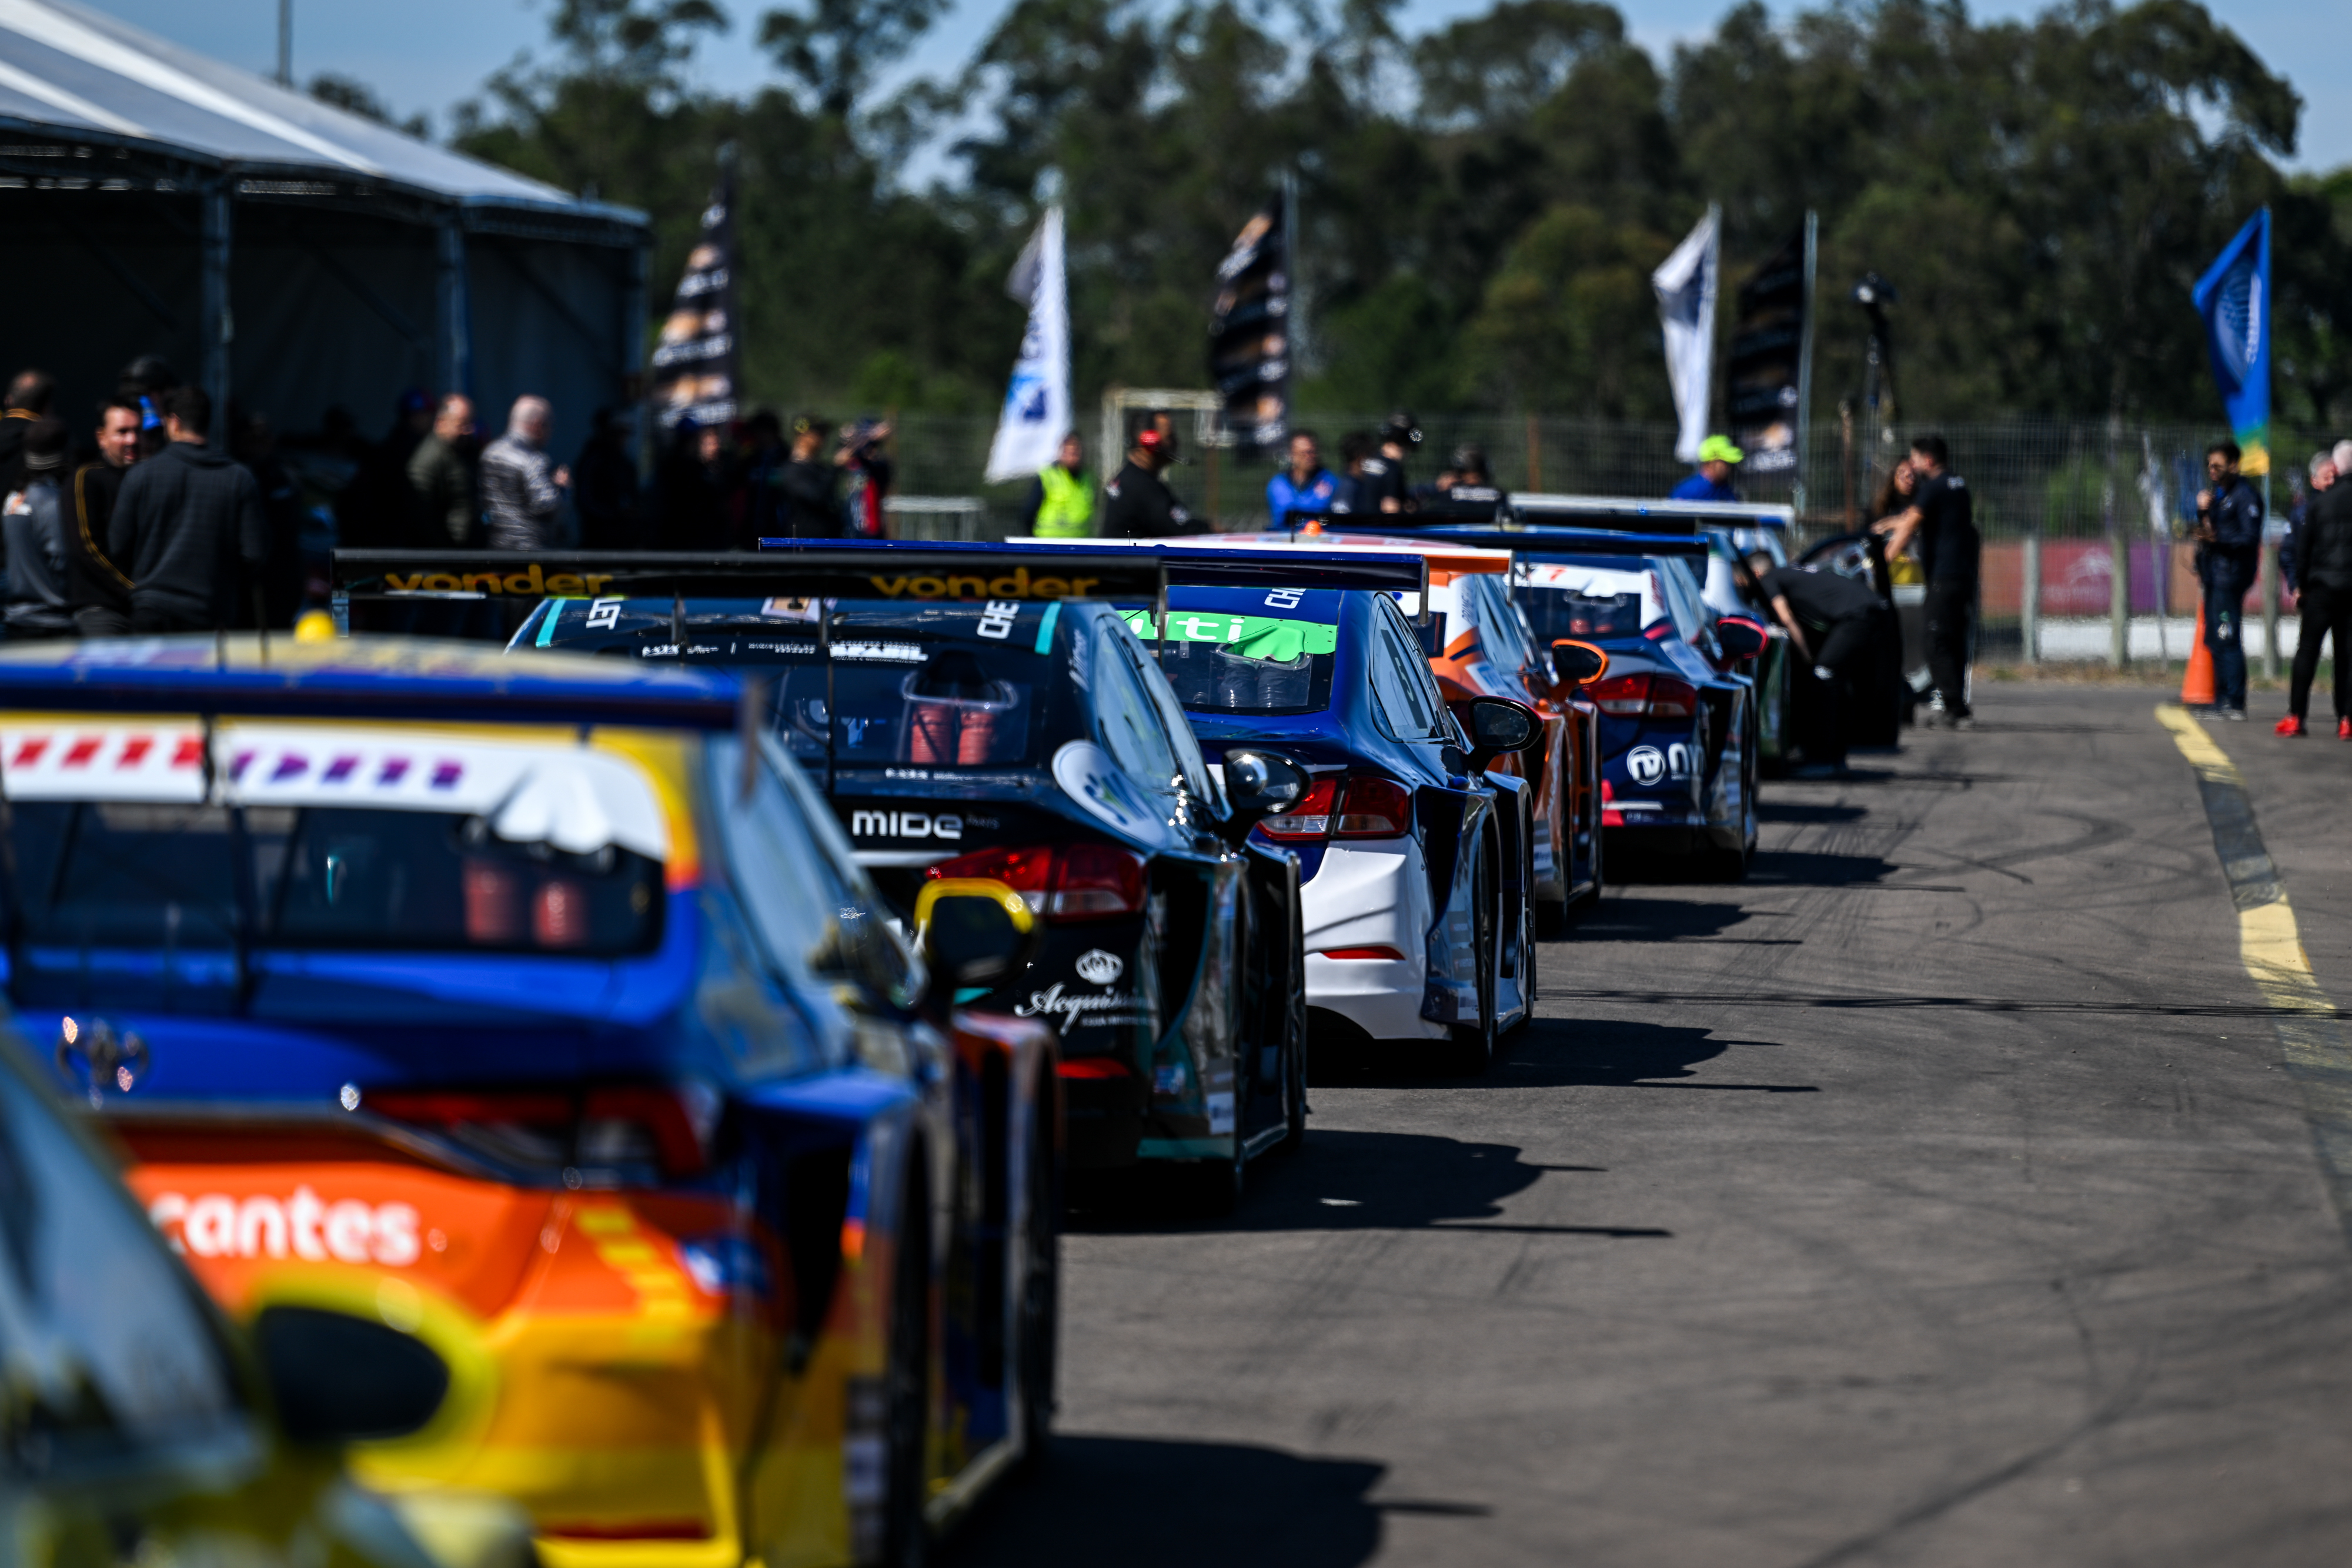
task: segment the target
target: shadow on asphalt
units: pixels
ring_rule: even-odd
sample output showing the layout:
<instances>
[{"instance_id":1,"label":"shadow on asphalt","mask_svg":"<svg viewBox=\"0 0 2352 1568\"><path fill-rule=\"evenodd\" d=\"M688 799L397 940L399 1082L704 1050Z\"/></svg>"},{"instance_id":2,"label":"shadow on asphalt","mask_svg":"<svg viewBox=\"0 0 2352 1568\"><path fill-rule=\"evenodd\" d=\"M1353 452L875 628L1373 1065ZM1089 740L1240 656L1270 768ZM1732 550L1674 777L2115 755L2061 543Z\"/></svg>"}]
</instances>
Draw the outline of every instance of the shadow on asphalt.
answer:
<instances>
[{"instance_id":1,"label":"shadow on asphalt","mask_svg":"<svg viewBox=\"0 0 2352 1568\"><path fill-rule=\"evenodd\" d=\"M1845 823L1861 820L1868 814L1867 808L1852 804L1780 801L1767 799L1758 802L1758 815L1760 821L1807 824Z\"/></svg>"},{"instance_id":2,"label":"shadow on asphalt","mask_svg":"<svg viewBox=\"0 0 2352 1568\"><path fill-rule=\"evenodd\" d=\"M1590 1169L1527 1164L1511 1145L1465 1142L1442 1135L1315 1128L1311 1124L1305 1150L1294 1155L1265 1155L1251 1165L1248 1191L1234 1215L1206 1219L1186 1194L1153 1169L1070 1184L1067 1228L1076 1232L1144 1232L1209 1228L1223 1230L1263 1231L1498 1228L1474 1222L1500 1218L1502 1200L1532 1186L1548 1172ZM1613 1228L1510 1226L1547 1233L1616 1233Z\"/></svg>"},{"instance_id":3,"label":"shadow on asphalt","mask_svg":"<svg viewBox=\"0 0 2352 1568\"><path fill-rule=\"evenodd\" d=\"M949 1568L1196 1568L1205 1564L1263 1564L1283 1568L1352 1568L1371 1559L1381 1544L1382 1507L1402 1511L1480 1514L1484 1508L1441 1504L1375 1504L1367 1496L1384 1473L1384 1467L1368 1462L1306 1458L1255 1446L1090 1436L1062 1436L1036 1473L1001 1491L974 1514L944 1554Z\"/></svg>"},{"instance_id":4,"label":"shadow on asphalt","mask_svg":"<svg viewBox=\"0 0 2352 1568\"><path fill-rule=\"evenodd\" d=\"M1665 942L1717 938L1724 931L1748 918L1750 913L1737 904L1619 896L1602 902L1588 910L1575 925L1570 942Z\"/></svg>"}]
</instances>

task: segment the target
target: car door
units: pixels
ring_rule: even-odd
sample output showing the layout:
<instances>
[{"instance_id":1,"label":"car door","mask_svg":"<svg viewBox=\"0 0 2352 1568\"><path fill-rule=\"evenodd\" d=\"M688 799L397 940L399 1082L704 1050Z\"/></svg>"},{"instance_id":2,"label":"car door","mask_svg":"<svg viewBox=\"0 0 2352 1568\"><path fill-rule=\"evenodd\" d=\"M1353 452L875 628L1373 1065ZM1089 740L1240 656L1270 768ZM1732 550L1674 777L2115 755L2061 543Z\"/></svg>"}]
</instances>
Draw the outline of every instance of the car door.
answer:
<instances>
[{"instance_id":1,"label":"car door","mask_svg":"<svg viewBox=\"0 0 2352 1568\"><path fill-rule=\"evenodd\" d=\"M1104 618L1095 666L1095 707L1103 747L1165 812L1166 834L1150 867L1151 927L1159 936L1156 969L1168 1008L1160 1020L1178 1023L1200 1079L1213 1136L1235 1131L1247 1088L1234 1082L1243 1002L1236 942L1242 875L1202 820L1216 795L1199 749L1149 654L1120 622ZM1171 728L1167 711L1174 710L1179 723Z\"/></svg>"},{"instance_id":2,"label":"car door","mask_svg":"<svg viewBox=\"0 0 2352 1568\"><path fill-rule=\"evenodd\" d=\"M1139 674L1154 705L1185 787L1187 812L1203 834L1200 845L1224 864L1220 877L1238 873L1238 915L1231 935L1239 977L1240 1032L1246 1050L1241 1061L1249 1077L1239 1113L1244 1135L1285 1117L1281 1050L1287 1030L1294 989L1304 998L1303 913L1298 892L1298 862L1294 852L1251 841L1233 851L1214 832L1227 813L1223 790L1209 769L1178 696L1148 653L1142 653Z\"/></svg>"},{"instance_id":3,"label":"car door","mask_svg":"<svg viewBox=\"0 0 2352 1568\"><path fill-rule=\"evenodd\" d=\"M1429 936L1428 961L1431 981L1453 990L1456 1022L1477 1018L1479 979L1475 965L1480 913L1475 896L1478 840L1490 812L1491 791L1465 774L1461 737L1411 627L1392 600L1382 594L1370 626L1367 660L1375 708L1390 738L1411 749L1434 781L1418 783L1415 815L1434 906L1439 912Z\"/></svg>"}]
</instances>

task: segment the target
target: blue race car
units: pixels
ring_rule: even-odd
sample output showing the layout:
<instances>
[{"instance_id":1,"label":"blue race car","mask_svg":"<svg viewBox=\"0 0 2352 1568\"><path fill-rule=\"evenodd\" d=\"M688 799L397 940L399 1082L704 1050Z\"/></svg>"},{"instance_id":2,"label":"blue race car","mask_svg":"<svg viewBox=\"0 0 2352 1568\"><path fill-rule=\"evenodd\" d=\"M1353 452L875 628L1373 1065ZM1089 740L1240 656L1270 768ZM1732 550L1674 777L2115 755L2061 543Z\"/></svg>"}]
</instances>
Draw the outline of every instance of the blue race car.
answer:
<instances>
[{"instance_id":1,"label":"blue race car","mask_svg":"<svg viewBox=\"0 0 2352 1568\"><path fill-rule=\"evenodd\" d=\"M1608 855L1665 857L1725 881L1744 878L1756 841L1759 715L1754 680L1745 670L1768 646L1764 627L1747 618L1718 616L1705 604L1695 568L1705 565L1709 543L1687 522L1649 533L1538 528L1442 531L1486 548L1511 548L1516 553L1513 592L1540 643L1576 640L1595 644L1609 655L1607 674L1584 689L1600 712L1604 835Z\"/></svg>"},{"instance_id":2,"label":"blue race car","mask_svg":"<svg viewBox=\"0 0 2352 1568\"><path fill-rule=\"evenodd\" d=\"M941 883L919 909L918 943L902 944L822 799L720 677L391 640L302 644L201 637L0 652L0 771L7 797L5 990L62 1075L131 1153L130 1184L166 1239L230 1311L260 1311L297 1283L427 1336L488 1347L446 1362L477 1412L363 1456L368 1478L400 1491L446 1485L502 1493L527 1511L548 1563L919 1562L926 1538L1046 1436L1056 1328L1057 1136L1054 1035L1041 1025L952 1008L1024 962L1035 922L1002 883ZM373 1398L435 1373L377 1350Z\"/></svg>"},{"instance_id":3,"label":"blue race car","mask_svg":"<svg viewBox=\"0 0 2352 1568\"><path fill-rule=\"evenodd\" d=\"M1314 782L1305 800L1261 822L1258 834L1300 856L1308 1009L1349 1036L1442 1043L1458 1069L1482 1072L1496 1057L1500 1035L1531 1018L1535 998L1531 795L1526 779L1486 770L1500 755L1541 747L1546 732L1533 709L1496 696L1467 699L1460 721L1447 709L1417 629L1388 591L1184 585L1171 590L1160 664L1204 748L1214 754L1265 746L1305 764ZM1152 612L1132 611L1129 622L1150 638Z\"/></svg>"}]
</instances>

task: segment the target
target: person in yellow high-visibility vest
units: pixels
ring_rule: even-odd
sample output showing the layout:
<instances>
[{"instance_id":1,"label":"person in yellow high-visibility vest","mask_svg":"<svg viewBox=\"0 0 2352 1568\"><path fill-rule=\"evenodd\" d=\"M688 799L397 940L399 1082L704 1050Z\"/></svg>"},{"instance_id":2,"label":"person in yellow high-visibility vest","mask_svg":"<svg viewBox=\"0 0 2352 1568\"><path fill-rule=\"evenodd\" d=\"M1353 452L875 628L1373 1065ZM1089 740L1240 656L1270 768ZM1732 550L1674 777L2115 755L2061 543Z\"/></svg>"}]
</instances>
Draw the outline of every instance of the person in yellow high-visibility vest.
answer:
<instances>
[{"instance_id":1,"label":"person in yellow high-visibility vest","mask_svg":"<svg viewBox=\"0 0 2352 1568\"><path fill-rule=\"evenodd\" d=\"M1074 432L1062 440L1055 462L1039 472L1032 482L1027 502L1031 535L1051 538L1079 538L1094 537L1095 497L1093 479L1083 469L1083 444Z\"/></svg>"}]
</instances>

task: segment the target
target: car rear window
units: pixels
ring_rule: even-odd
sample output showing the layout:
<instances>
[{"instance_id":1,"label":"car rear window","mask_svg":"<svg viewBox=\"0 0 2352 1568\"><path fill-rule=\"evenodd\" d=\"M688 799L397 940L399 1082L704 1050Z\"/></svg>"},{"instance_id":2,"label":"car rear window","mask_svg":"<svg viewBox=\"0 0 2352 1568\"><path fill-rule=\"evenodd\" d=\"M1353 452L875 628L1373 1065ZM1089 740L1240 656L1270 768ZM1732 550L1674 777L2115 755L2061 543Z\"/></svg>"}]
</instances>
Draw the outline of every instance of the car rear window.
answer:
<instances>
[{"instance_id":1,"label":"car rear window","mask_svg":"<svg viewBox=\"0 0 2352 1568\"><path fill-rule=\"evenodd\" d=\"M831 757L839 766L918 765L929 768L1020 767L1037 761L1041 714L1064 660L1054 657L1060 605L1021 601L916 606L837 601L831 618L831 680L820 643L815 601L772 598L765 601L689 601L677 608L663 599L564 601L546 611L529 639L533 646L589 650L609 656L760 671L775 683L771 693L779 732L796 758L815 762Z\"/></svg>"},{"instance_id":2,"label":"car rear window","mask_svg":"<svg viewBox=\"0 0 2352 1568\"><path fill-rule=\"evenodd\" d=\"M646 950L659 942L663 878L660 862L612 844L584 854L499 840L483 815L415 810L42 800L10 807L15 936L22 948L129 947L184 951L246 946L294 949L478 950L610 956Z\"/></svg>"},{"instance_id":3,"label":"car rear window","mask_svg":"<svg viewBox=\"0 0 2352 1568\"><path fill-rule=\"evenodd\" d=\"M1158 651L1160 667L1181 706L1189 712L1285 716L1318 713L1328 708L1336 654L1340 594L1331 590L1171 589L1167 638ZM1129 626L1149 647L1156 643L1152 611L1137 608L1125 612Z\"/></svg>"}]
</instances>

